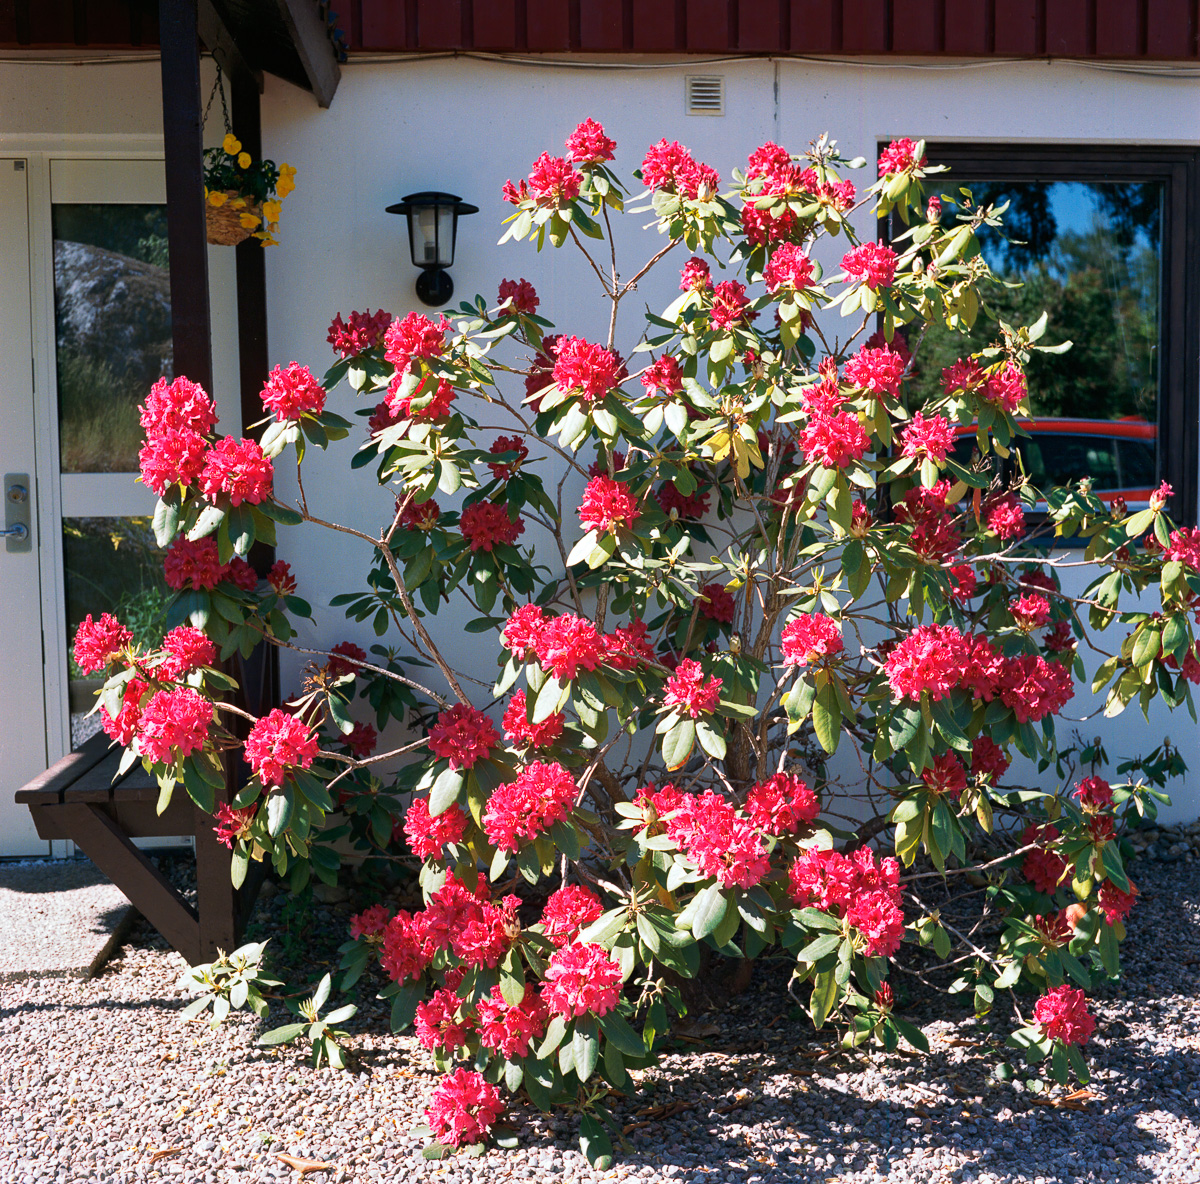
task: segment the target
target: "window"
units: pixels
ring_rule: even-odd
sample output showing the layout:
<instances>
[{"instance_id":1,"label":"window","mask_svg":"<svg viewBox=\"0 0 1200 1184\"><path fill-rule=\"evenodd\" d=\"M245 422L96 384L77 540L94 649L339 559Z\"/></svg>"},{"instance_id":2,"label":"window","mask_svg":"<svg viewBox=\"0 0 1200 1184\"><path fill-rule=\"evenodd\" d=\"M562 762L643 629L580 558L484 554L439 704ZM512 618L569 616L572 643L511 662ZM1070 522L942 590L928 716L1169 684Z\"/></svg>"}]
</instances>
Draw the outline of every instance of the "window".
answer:
<instances>
[{"instance_id":1,"label":"window","mask_svg":"<svg viewBox=\"0 0 1200 1184\"><path fill-rule=\"evenodd\" d=\"M1143 503L1156 483L1166 479L1176 491L1170 511L1178 521L1196 522L1197 457L1200 446L1200 299L1200 232L1198 228L1200 153L1195 149L1048 145L1027 146L929 143L928 161L950 166L950 172L929 177L926 190L957 196L960 186L971 190L976 202L1011 203L1003 216L1003 234L983 227L979 247L994 274L1021 287L984 286L983 295L992 312L1013 323L1032 323L1044 308L1049 312L1048 343L1071 339L1075 347L1063 355L1036 354L1028 369L1033 417L1021 456L1035 485L1053 485L1091 475L1096 491ZM968 339L934 325L922 343L914 385L915 402L939 389L941 369L963 354L988 344L996 332L994 318L983 317ZM963 448L970 454L970 434L964 433Z\"/></svg>"}]
</instances>

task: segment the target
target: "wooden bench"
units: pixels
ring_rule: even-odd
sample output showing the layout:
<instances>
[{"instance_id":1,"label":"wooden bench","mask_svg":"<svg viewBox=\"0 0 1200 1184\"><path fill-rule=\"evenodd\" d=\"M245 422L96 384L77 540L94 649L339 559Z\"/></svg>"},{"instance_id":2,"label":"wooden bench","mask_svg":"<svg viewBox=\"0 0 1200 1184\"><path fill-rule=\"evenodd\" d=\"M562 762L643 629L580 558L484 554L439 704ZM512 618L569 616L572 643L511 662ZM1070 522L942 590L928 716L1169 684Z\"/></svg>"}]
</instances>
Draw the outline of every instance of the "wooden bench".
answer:
<instances>
[{"instance_id":1,"label":"wooden bench","mask_svg":"<svg viewBox=\"0 0 1200 1184\"><path fill-rule=\"evenodd\" d=\"M155 811L160 790L138 762L118 777L121 747L111 747L107 735L98 734L16 792L16 801L28 806L41 839L70 839L121 890L154 927L191 965L212 960L220 948L229 951L238 945L260 876L237 891L230 881L230 853L214 835L212 817L195 808L182 783L176 786L167 809L160 815ZM163 836L195 836L198 909L183 898L132 839Z\"/></svg>"}]
</instances>

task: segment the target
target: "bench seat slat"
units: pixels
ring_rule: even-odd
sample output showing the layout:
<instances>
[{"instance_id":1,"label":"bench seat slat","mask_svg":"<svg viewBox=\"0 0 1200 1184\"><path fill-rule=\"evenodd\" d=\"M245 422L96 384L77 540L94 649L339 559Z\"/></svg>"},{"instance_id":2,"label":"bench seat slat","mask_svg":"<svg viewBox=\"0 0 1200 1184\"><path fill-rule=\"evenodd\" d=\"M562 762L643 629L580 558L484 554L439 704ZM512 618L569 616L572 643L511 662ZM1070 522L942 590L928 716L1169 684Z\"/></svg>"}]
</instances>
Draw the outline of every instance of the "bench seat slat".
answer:
<instances>
[{"instance_id":1,"label":"bench seat slat","mask_svg":"<svg viewBox=\"0 0 1200 1184\"><path fill-rule=\"evenodd\" d=\"M113 754L109 752L109 739L104 733L99 733L85 742L78 750L67 755L43 772L28 782L16 792L15 801L24 804L42 804L61 800L61 792ZM119 763L119 750L115 750L116 759Z\"/></svg>"}]
</instances>

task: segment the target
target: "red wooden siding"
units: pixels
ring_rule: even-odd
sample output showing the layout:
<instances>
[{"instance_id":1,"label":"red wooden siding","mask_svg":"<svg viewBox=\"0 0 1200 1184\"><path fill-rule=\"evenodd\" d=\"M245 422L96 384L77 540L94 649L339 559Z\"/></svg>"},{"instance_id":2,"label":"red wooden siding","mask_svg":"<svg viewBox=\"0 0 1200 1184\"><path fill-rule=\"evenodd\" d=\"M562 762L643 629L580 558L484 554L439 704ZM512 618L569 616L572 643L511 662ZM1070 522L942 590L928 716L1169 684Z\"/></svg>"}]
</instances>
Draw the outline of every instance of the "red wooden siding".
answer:
<instances>
[{"instance_id":1,"label":"red wooden siding","mask_svg":"<svg viewBox=\"0 0 1200 1184\"><path fill-rule=\"evenodd\" d=\"M353 52L436 52L440 51L716 54L806 54L988 57L1056 57L1196 60L1200 55L1200 0L328 0ZM117 49L157 45L157 0L13 0L0 4L0 48L92 46Z\"/></svg>"}]
</instances>

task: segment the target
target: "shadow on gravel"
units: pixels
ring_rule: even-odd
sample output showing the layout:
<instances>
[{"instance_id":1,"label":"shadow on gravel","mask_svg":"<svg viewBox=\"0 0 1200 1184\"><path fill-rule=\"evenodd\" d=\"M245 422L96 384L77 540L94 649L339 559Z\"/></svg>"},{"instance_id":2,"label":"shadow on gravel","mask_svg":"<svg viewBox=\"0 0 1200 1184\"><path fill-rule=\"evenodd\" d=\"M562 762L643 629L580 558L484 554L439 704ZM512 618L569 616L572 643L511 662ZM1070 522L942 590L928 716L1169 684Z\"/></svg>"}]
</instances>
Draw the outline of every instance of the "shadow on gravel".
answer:
<instances>
[{"instance_id":1,"label":"shadow on gravel","mask_svg":"<svg viewBox=\"0 0 1200 1184\"><path fill-rule=\"evenodd\" d=\"M157 1008L174 1011L181 1009L182 1003L178 998L148 997L143 999L127 1000L98 999L85 1003L61 1002L42 1002L28 1001L11 1008L0 1007L0 1022L23 1013L52 1012L65 1012L138 1011Z\"/></svg>"}]
</instances>

